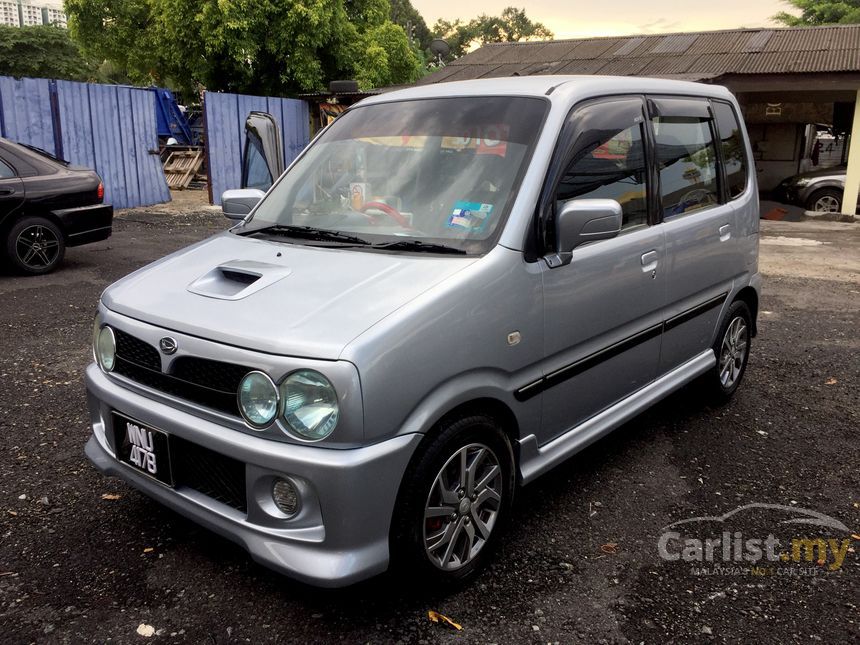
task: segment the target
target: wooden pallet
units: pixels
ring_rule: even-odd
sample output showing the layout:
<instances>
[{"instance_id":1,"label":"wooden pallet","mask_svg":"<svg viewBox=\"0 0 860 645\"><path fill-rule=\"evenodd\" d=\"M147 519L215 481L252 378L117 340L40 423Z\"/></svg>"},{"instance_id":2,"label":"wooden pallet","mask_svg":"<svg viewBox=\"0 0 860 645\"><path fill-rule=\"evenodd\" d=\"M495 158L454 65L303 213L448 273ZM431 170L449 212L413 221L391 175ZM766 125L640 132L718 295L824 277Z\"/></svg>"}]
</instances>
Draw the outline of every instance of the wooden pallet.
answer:
<instances>
[{"instance_id":1,"label":"wooden pallet","mask_svg":"<svg viewBox=\"0 0 860 645\"><path fill-rule=\"evenodd\" d=\"M200 171L203 163L203 150L183 150L170 152L163 164L163 168L169 188L181 190L186 188Z\"/></svg>"}]
</instances>

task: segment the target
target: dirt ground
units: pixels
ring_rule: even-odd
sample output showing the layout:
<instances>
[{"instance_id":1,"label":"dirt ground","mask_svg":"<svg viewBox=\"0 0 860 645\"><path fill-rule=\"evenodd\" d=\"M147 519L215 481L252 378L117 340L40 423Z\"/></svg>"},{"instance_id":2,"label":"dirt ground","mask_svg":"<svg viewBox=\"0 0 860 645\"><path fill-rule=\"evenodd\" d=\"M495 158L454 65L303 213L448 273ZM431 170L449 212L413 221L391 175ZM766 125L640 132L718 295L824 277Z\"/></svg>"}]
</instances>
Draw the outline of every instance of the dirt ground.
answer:
<instances>
[{"instance_id":1,"label":"dirt ground","mask_svg":"<svg viewBox=\"0 0 860 645\"><path fill-rule=\"evenodd\" d=\"M302 642L519 643L860 642L860 535L851 543L838 570L812 562L804 575L696 570L687 563L660 558L658 542L669 524L694 517L723 515L742 506L765 504L814 510L860 533L860 412L857 391L860 380L860 224L763 221L760 265L766 277L759 325L745 382L735 399L723 408L704 407L684 389L519 492L511 527L491 566L465 587L442 592L383 576L344 590L328 591L306 587L257 566L241 549L174 514L124 484L99 475L82 455L89 432L82 374L89 360L92 317L100 292L113 281L163 255L225 228L229 223L214 209L194 201L199 192L180 208L155 207L119 213L111 240L70 250L62 270L37 279L0 275L0 327L3 331L0 378L0 643ZM751 538L796 525L737 513L731 529ZM428 621L427 610L439 611L461 625L462 631Z\"/></svg>"}]
</instances>

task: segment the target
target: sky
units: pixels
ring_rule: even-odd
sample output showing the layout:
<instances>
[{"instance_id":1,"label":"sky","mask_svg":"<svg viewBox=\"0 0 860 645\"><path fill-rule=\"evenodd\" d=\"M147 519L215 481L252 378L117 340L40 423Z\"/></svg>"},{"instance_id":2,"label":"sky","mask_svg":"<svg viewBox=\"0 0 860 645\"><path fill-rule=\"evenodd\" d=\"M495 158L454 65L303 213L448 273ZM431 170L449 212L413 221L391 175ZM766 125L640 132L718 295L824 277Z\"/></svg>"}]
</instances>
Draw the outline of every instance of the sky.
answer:
<instances>
[{"instance_id":1,"label":"sky","mask_svg":"<svg viewBox=\"0 0 860 645\"><path fill-rule=\"evenodd\" d=\"M701 2L670 0L555 0L512 0L469 2L458 0L411 0L412 4L422 15L430 28L440 18L451 21L457 18L468 20L480 14L497 15L507 6L524 7L529 18L542 22L554 32L556 39L594 36L608 36L727 29L742 27L776 26L768 19L773 15L788 8L782 0L719 0L715 2Z\"/></svg>"}]
</instances>

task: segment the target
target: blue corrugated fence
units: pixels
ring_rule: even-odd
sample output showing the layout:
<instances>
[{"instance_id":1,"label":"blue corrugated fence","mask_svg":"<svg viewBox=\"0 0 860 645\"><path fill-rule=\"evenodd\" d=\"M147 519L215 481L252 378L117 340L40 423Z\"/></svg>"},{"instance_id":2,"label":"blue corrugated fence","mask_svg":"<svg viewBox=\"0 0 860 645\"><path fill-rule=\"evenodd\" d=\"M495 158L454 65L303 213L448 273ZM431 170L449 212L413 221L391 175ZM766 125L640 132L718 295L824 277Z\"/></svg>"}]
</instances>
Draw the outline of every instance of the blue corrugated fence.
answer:
<instances>
[{"instance_id":1,"label":"blue corrugated fence","mask_svg":"<svg viewBox=\"0 0 860 645\"><path fill-rule=\"evenodd\" d=\"M159 158L154 94L149 89L40 79L15 79L0 76L0 136L39 147L74 164L96 169L105 184L105 201L120 209L170 201L170 195Z\"/></svg>"},{"instance_id":2,"label":"blue corrugated fence","mask_svg":"<svg viewBox=\"0 0 860 645\"><path fill-rule=\"evenodd\" d=\"M245 121L250 111L261 111L270 113L278 123L283 143L285 167L293 161L309 142L309 105L301 100L222 93L206 92L204 96L204 106L211 201L220 205L222 191L240 187Z\"/></svg>"},{"instance_id":3,"label":"blue corrugated fence","mask_svg":"<svg viewBox=\"0 0 860 645\"><path fill-rule=\"evenodd\" d=\"M55 141L51 103L51 94L53 90L53 82L47 79L13 78L0 76L0 135L8 139L38 147L56 155Z\"/></svg>"},{"instance_id":4,"label":"blue corrugated fence","mask_svg":"<svg viewBox=\"0 0 860 645\"><path fill-rule=\"evenodd\" d=\"M170 196L158 153L156 98L151 89L42 79L17 79L0 76L0 136L41 148L76 165L94 168L104 180L107 201L118 208L136 207L169 201ZM285 165L289 165L309 142L309 110L306 102L292 99L206 92L204 101L208 166L212 201L219 205L222 191L240 186L245 120L252 110L269 112L277 121L282 135Z\"/></svg>"}]
</instances>

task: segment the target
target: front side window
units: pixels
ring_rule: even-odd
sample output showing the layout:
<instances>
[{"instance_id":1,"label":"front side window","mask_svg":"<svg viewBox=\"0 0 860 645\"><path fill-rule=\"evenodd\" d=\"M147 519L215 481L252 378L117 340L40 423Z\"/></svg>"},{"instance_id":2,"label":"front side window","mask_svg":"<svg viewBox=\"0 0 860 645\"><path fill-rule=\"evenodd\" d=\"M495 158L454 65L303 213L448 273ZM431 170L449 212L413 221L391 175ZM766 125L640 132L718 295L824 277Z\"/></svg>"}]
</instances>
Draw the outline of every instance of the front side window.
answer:
<instances>
[{"instance_id":1,"label":"front side window","mask_svg":"<svg viewBox=\"0 0 860 645\"><path fill-rule=\"evenodd\" d=\"M747 167L745 146L738 121L733 109L730 104L714 101L713 105L721 141L722 159L725 170L727 188L729 198L733 199L739 196L745 189L747 182Z\"/></svg>"},{"instance_id":2,"label":"front side window","mask_svg":"<svg viewBox=\"0 0 860 645\"><path fill-rule=\"evenodd\" d=\"M656 154L659 170L661 198L664 218L689 213L718 204L719 198L715 149L708 118L702 117L657 116L653 120L656 145Z\"/></svg>"},{"instance_id":3,"label":"front side window","mask_svg":"<svg viewBox=\"0 0 860 645\"><path fill-rule=\"evenodd\" d=\"M642 130L643 124L642 102L636 98L595 104L578 109L573 117L575 121L573 148L574 154L556 190L555 197L555 213L565 201L573 199L613 199L621 205L623 214L622 227L629 228L647 223L647 178L644 142Z\"/></svg>"},{"instance_id":4,"label":"front side window","mask_svg":"<svg viewBox=\"0 0 860 645\"><path fill-rule=\"evenodd\" d=\"M485 253L500 232L539 133L548 104L544 99L520 97L459 97L392 102L352 108L333 123L260 203L252 220L235 232L249 234L268 228L308 227L312 230L349 235L364 244L390 247L401 240L420 241L423 249L432 251L432 245L469 253Z\"/></svg>"}]
</instances>

